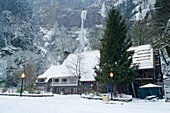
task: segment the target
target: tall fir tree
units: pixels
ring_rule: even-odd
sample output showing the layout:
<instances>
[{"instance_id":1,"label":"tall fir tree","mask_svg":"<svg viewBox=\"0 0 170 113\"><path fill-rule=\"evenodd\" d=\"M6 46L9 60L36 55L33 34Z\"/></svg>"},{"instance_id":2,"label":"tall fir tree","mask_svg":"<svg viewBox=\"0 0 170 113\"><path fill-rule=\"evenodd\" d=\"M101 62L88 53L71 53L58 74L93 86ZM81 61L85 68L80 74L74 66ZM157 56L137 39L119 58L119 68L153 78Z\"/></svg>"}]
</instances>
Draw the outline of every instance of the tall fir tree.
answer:
<instances>
[{"instance_id":1,"label":"tall fir tree","mask_svg":"<svg viewBox=\"0 0 170 113\"><path fill-rule=\"evenodd\" d=\"M95 68L95 71L97 75L96 77L96 81L103 83L109 83L111 80L114 84L118 84L131 83L135 77L135 73L134 69L130 67L132 60L130 57L131 53L126 50L132 45L131 40L128 36L127 38L127 29L124 18L123 18L117 10L113 7L112 7L108 13L108 17L106 18L105 23L104 34L101 42L100 55L99 68ZM115 76L111 79L109 75L112 72L114 75Z\"/></svg>"}]
</instances>

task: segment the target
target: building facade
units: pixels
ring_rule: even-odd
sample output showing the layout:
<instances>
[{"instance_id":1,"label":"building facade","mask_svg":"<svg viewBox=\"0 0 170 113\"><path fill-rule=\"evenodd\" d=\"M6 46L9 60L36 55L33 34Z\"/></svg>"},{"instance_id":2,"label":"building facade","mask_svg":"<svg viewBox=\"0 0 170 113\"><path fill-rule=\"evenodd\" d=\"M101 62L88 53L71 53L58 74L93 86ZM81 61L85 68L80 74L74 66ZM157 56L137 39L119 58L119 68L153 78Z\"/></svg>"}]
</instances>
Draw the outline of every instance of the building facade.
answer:
<instances>
[{"instance_id":1,"label":"building facade","mask_svg":"<svg viewBox=\"0 0 170 113\"><path fill-rule=\"evenodd\" d=\"M52 92L52 93L56 93L58 94L62 92L62 93L69 94L77 94L89 92L96 89L98 86L95 80L94 65L95 67L98 63L100 56L100 54L98 50L94 50L96 51L91 51L75 54L70 54L65 60L62 65L52 66L45 72L41 75L37 77L36 83L39 89ZM132 57L132 65L138 65L139 69L138 68L138 73L134 82L130 85L126 85L124 94L125 93L131 94L135 97L140 97L139 88L141 86L150 83L157 84L161 84L163 80L163 75L161 75L161 71L160 58L158 52L154 51L151 45L142 45L140 46L132 47L127 50L130 51L134 51L134 53ZM117 85L117 89L119 90L119 85ZM107 87L106 85L106 89L111 89Z\"/></svg>"},{"instance_id":2,"label":"building facade","mask_svg":"<svg viewBox=\"0 0 170 113\"><path fill-rule=\"evenodd\" d=\"M37 77L36 84L39 90L43 90L49 92L60 94L60 93L69 94L78 94L88 92L89 90L93 90L96 86L95 83L95 79L94 77L95 75L93 67L97 65L99 59L99 55L100 55L98 50L93 50L95 51L89 51L81 53L72 54L68 55L68 56L62 64L63 65L52 66L45 72Z\"/></svg>"},{"instance_id":3,"label":"building facade","mask_svg":"<svg viewBox=\"0 0 170 113\"><path fill-rule=\"evenodd\" d=\"M132 65L138 65L139 69L138 70L138 75L137 73L136 78L133 84L132 83L131 91L134 97L140 97L139 88L141 86L149 83L160 84L162 84L161 83L163 79L163 75L161 75L161 70L160 58L158 52L153 50L153 47L150 45L140 45L142 46L138 46L129 48L129 51L134 51L134 53L132 57Z\"/></svg>"}]
</instances>

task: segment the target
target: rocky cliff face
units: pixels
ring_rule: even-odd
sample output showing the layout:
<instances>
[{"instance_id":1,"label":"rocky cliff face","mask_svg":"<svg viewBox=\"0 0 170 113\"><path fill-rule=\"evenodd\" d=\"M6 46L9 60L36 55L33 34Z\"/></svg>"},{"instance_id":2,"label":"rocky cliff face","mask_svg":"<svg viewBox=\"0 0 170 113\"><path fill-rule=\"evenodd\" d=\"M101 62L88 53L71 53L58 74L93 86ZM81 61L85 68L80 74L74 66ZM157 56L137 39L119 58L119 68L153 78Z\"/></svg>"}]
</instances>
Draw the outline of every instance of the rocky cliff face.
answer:
<instances>
[{"instance_id":1,"label":"rocky cliff face","mask_svg":"<svg viewBox=\"0 0 170 113\"><path fill-rule=\"evenodd\" d=\"M104 17L102 16L105 15L106 17L106 14L110 7L114 5L126 18L127 19L132 21L139 20L139 18L143 19L147 14L149 11L153 9L153 6L155 2L155 0L68 0L49 0L51 1L43 0L44 2L41 1L40 6L40 8L44 9L46 13L46 17L44 19L45 22L43 23L46 25L50 25L54 24L55 21L59 21L58 22L59 27L63 26L69 28L76 27L80 28L81 26L81 11L83 10L87 10L87 15L84 25L85 23L84 27L89 28L93 28L97 25L99 25L103 24Z\"/></svg>"},{"instance_id":2,"label":"rocky cliff face","mask_svg":"<svg viewBox=\"0 0 170 113\"><path fill-rule=\"evenodd\" d=\"M46 14L46 17L43 19L47 22L45 24L47 25L49 22L51 26L53 24L51 23L57 20L58 22L58 26L60 27L62 26L70 28L73 27L81 27L81 11L83 10L87 10L87 18L85 23L85 27L86 27L90 28L95 26L95 24L101 24L101 21L102 17L100 13L101 11L101 6L104 1L103 2L96 0L69 0L71 1L63 0L51 0L51 2L47 1L39 4L41 8L45 10ZM48 17L50 17L51 22L50 22ZM46 4L44 3L49 2ZM42 6L43 4L43 8Z\"/></svg>"}]
</instances>

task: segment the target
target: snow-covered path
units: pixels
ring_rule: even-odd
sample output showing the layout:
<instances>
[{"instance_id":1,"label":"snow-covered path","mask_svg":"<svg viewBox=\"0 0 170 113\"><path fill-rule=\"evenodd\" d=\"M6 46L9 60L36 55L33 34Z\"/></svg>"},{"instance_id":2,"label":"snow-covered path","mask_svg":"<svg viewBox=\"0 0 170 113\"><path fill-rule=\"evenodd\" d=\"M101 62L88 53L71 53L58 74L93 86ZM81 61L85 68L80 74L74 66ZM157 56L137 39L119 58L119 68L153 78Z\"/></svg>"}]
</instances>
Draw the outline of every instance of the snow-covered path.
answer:
<instances>
[{"instance_id":1,"label":"snow-covered path","mask_svg":"<svg viewBox=\"0 0 170 113\"><path fill-rule=\"evenodd\" d=\"M101 100L91 100L80 98L80 96L78 95L56 95L53 97L24 97L0 96L0 113L108 113L112 112L117 113L170 113L170 101L169 103L164 100L160 100L155 102L140 100L132 100L134 101L128 103L124 103L108 104L105 102Z\"/></svg>"}]
</instances>

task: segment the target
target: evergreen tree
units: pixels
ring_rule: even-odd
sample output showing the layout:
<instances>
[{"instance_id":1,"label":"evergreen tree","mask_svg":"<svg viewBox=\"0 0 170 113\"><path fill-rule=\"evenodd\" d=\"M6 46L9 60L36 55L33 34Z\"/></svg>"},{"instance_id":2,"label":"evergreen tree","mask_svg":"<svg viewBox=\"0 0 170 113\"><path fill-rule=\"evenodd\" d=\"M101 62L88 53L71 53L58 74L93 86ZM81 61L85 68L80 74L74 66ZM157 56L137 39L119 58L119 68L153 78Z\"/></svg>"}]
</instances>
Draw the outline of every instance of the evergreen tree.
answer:
<instances>
[{"instance_id":1,"label":"evergreen tree","mask_svg":"<svg viewBox=\"0 0 170 113\"><path fill-rule=\"evenodd\" d=\"M108 16L105 21L105 26L103 38L101 44L100 53L100 57L99 68L95 68L95 71L97 75L96 78L96 80L103 83L107 83L111 81L115 84L121 84L121 85L125 83L131 83L135 77L134 69L130 67L132 59L130 59L130 54L131 53L126 50L132 45L131 40L128 36L127 38L127 30L126 26L125 21L118 11L113 7L112 7L108 13ZM112 72L114 75L114 76L111 80L110 76L108 75Z\"/></svg>"}]
</instances>

